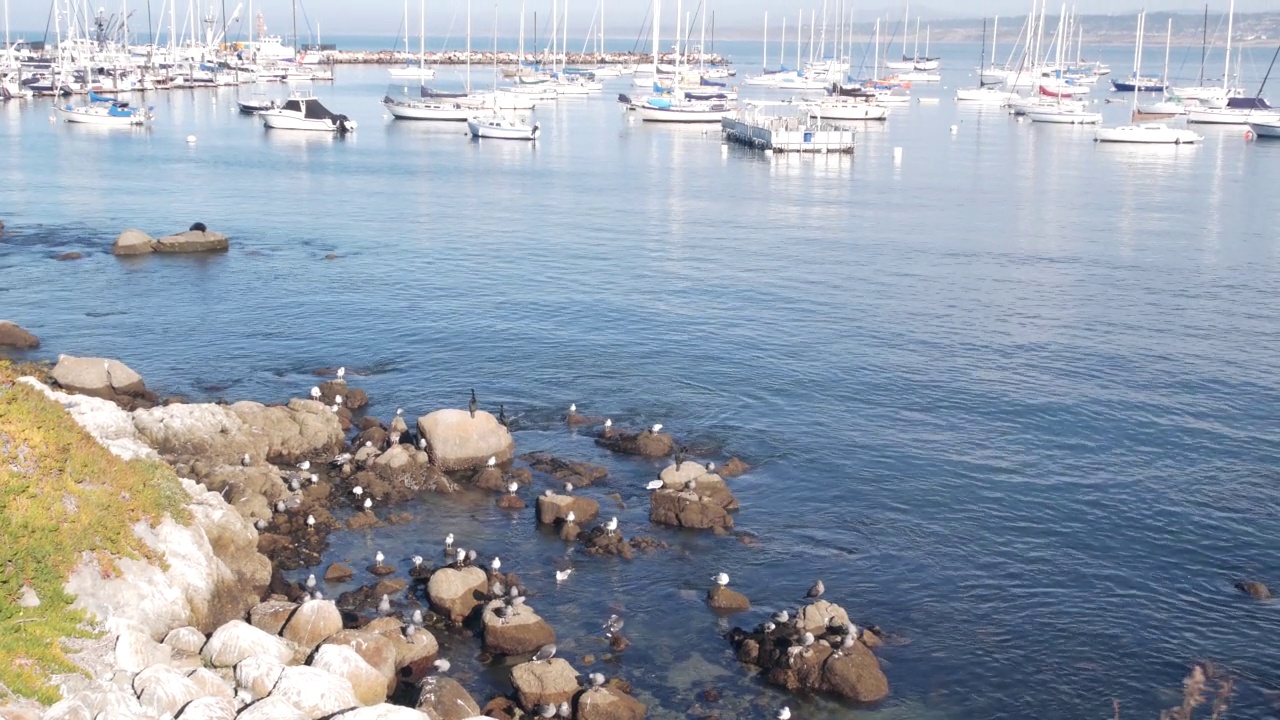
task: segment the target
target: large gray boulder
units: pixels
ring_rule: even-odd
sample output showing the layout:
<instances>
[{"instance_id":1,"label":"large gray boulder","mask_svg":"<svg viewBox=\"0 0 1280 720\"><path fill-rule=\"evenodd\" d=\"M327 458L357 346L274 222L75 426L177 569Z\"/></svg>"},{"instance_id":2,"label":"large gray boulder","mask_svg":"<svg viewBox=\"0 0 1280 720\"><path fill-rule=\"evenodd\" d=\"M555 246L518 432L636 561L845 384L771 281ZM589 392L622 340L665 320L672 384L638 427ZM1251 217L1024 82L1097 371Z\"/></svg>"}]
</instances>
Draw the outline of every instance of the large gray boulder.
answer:
<instances>
[{"instance_id":1,"label":"large gray boulder","mask_svg":"<svg viewBox=\"0 0 1280 720\"><path fill-rule=\"evenodd\" d=\"M156 240L146 233L136 229L127 229L120 234L113 243L111 251L113 255L122 256L146 254L154 252L153 244Z\"/></svg>"},{"instance_id":2,"label":"large gray boulder","mask_svg":"<svg viewBox=\"0 0 1280 720\"><path fill-rule=\"evenodd\" d=\"M325 644L318 648L310 662L311 666L345 679L349 682L356 697L362 706L376 705L386 701L388 692L388 678L368 663L352 647L345 645Z\"/></svg>"},{"instance_id":3,"label":"large gray boulder","mask_svg":"<svg viewBox=\"0 0 1280 720\"><path fill-rule=\"evenodd\" d=\"M303 459L335 453L345 438L338 417L317 401L294 399L286 406L265 406L259 403L246 401L227 406L208 404L177 404L137 411L133 419L141 437L164 456L197 457L211 464L238 465L246 454L255 462L295 463Z\"/></svg>"},{"instance_id":4,"label":"large gray boulder","mask_svg":"<svg viewBox=\"0 0 1280 720\"><path fill-rule=\"evenodd\" d=\"M486 605L482 616L483 634L483 645L486 652L502 655L520 655L533 653L545 645L554 643L556 639L554 629L529 606L519 606L510 608L510 617L503 619L496 614L497 610L506 604L500 599L491 601Z\"/></svg>"},{"instance_id":5,"label":"large gray boulder","mask_svg":"<svg viewBox=\"0 0 1280 720\"><path fill-rule=\"evenodd\" d=\"M482 602L478 595L482 597L488 587L487 575L483 569L472 566L460 569L444 568L432 574L428 582L428 595L432 608L448 617L455 623L461 622Z\"/></svg>"},{"instance_id":6,"label":"large gray boulder","mask_svg":"<svg viewBox=\"0 0 1280 720\"><path fill-rule=\"evenodd\" d=\"M471 469L485 465L490 457L494 457L498 463L505 463L512 458L515 446L510 432L490 413L478 410L473 418L468 410L442 409L418 418L417 425L420 437L426 440L428 452L434 465L445 471Z\"/></svg>"},{"instance_id":7,"label":"large gray boulder","mask_svg":"<svg viewBox=\"0 0 1280 720\"><path fill-rule=\"evenodd\" d=\"M538 705L550 704L556 705L569 700L580 690L577 671L565 660L557 657L546 661L529 661L513 667L511 673L511 680L517 694L517 698L521 706L530 711Z\"/></svg>"},{"instance_id":8,"label":"large gray boulder","mask_svg":"<svg viewBox=\"0 0 1280 720\"><path fill-rule=\"evenodd\" d=\"M309 720L319 720L360 705L350 682L344 678L318 668L307 666L291 666L284 670L270 697L284 700L297 709Z\"/></svg>"},{"instance_id":9,"label":"large gray boulder","mask_svg":"<svg viewBox=\"0 0 1280 720\"><path fill-rule=\"evenodd\" d=\"M51 374L54 381L65 390L110 400L115 399L119 396L146 397L149 393L141 376L122 362L112 359L61 355Z\"/></svg>"},{"instance_id":10,"label":"large gray boulder","mask_svg":"<svg viewBox=\"0 0 1280 720\"><path fill-rule=\"evenodd\" d=\"M187 253L221 251L226 251L229 247L229 239L224 235L211 231L189 230L177 234L163 237L155 240L152 246L156 252L165 253Z\"/></svg>"},{"instance_id":11,"label":"large gray boulder","mask_svg":"<svg viewBox=\"0 0 1280 720\"><path fill-rule=\"evenodd\" d=\"M0 347L7 347L21 349L32 349L38 347L40 343L36 336L13 322L0 319Z\"/></svg>"},{"instance_id":12,"label":"large gray boulder","mask_svg":"<svg viewBox=\"0 0 1280 720\"><path fill-rule=\"evenodd\" d=\"M293 659L294 653L293 647L284 639L269 634L242 621L234 620L217 629L210 638L201 653L204 662L213 667L230 668L251 657L260 655L270 657L286 664Z\"/></svg>"},{"instance_id":13,"label":"large gray boulder","mask_svg":"<svg viewBox=\"0 0 1280 720\"><path fill-rule=\"evenodd\" d=\"M482 715L479 706L462 685L451 677L439 675L432 675L425 678L420 685L420 694L415 708L423 712L434 720L464 720Z\"/></svg>"}]
</instances>

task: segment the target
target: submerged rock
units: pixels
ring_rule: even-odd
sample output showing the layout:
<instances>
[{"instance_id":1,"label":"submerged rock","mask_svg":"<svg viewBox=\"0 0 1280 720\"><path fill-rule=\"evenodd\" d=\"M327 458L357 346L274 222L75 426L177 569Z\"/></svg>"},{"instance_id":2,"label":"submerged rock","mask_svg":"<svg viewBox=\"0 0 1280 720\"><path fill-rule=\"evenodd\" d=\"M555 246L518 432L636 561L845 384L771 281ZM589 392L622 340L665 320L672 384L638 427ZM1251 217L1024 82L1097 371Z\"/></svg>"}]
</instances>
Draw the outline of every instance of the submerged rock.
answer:
<instances>
[{"instance_id":1,"label":"submerged rock","mask_svg":"<svg viewBox=\"0 0 1280 720\"><path fill-rule=\"evenodd\" d=\"M720 502L691 490L673 490L664 488L653 492L651 496L650 521L659 524L694 529L731 529L735 522Z\"/></svg>"},{"instance_id":2,"label":"submerged rock","mask_svg":"<svg viewBox=\"0 0 1280 720\"><path fill-rule=\"evenodd\" d=\"M426 441L428 452L434 465L445 471L465 470L485 465L490 457L496 458L496 463L505 463L513 457L515 445L510 433L492 414L477 410L473 418L467 410L441 409L417 419L418 435Z\"/></svg>"},{"instance_id":3,"label":"submerged rock","mask_svg":"<svg viewBox=\"0 0 1280 720\"><path fill-rule=\"evenodd\" d=\"M1235 584L1236 589L1256 600L1265 600L1272 598L1272 593L1266 585L1258 581L1242 581Z\"/></svg>"},{"instance_id":4,"label":"submerged rock","mask_svg":"<svg viewBox=\"0 0 1280 720\"><path fill-rule=\"evenodd\" d=\"M13 322L0 320L0 347L7 347L21 349L30 349L37 348L40 343L36 336Z\"/></svg>"},{"instance_id":5,"label":"submerged rock","mask_svg":"<svg viewBox=\"0 0 1280 720\"><path fill-rule=\"evenodd\" d=\"M587 486L608 476L607 468L589 463L567 461L557 458L546 452L536 452L523 455L521 459L529 463L532 470L550 475L558 480L570 483L576 487Z\"/></svg>"}]
</instances>

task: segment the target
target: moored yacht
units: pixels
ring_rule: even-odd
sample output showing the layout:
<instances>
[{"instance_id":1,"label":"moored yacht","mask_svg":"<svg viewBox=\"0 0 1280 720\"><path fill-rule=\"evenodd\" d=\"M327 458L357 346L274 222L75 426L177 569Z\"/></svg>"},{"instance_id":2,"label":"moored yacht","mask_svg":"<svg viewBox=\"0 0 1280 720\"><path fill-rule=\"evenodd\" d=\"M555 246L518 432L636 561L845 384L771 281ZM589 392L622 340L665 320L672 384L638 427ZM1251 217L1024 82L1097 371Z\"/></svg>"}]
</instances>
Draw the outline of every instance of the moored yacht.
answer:
<instances>
[{"instance_id":1,"label":"moored yacht","mask_svg":"<svg viewBox=\"0 0 1280 720\"><path fill-rule=\"evenodd\" d=\"M333 113L323 106L317 98L305 92L295 92L279 107L261 112L258 116L263 119L265 128L347 133L356 130L356 123L344 115Z\"/></svg>"}]
</instances>

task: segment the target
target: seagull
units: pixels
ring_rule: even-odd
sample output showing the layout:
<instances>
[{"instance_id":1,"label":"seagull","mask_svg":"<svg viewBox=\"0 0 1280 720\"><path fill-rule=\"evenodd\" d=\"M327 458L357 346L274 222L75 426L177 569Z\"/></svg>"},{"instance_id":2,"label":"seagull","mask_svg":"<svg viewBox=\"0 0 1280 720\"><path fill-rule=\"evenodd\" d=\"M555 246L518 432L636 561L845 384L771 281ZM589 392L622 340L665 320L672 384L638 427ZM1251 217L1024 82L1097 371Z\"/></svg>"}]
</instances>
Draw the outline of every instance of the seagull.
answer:
<instances>
[{"instance_id":1,"label":"seagull","mask_svg":"<svg viewBox=\"0 0 1280 720\"><path fill-rule=\"evenodd\" d=\"M477 556L477 552L473 549L467 551L466 560L468 564L474 564L476 560Z\"/></svg>"},{"instance_id":2,"label":"seagull","mask_svg":"<svg viewBox=\"0 0 1280 720\"><path fill-rule=\"evenodd\" d=\"M532 662L544 662L549 660L555 656L557 648L555 643L543 645L532 657Z\"/></svg>"},{"instance_id":3,"label":"seagull","mask_svg":"<svg viewBox=\"0 0 1280 720\"><path fill-rule=\"evenodd\" d=\"M763 623L762 628L766 634L771 633L776 629L776 625L771 621L767 621Z\"/></svg>"},{"instance_id":4,"label":"seagull","mask_svg":"<svg viewBox=\"0 0 1280 720\"><path fill-rule=\"evenodd\" d=\"M395 413L397 417L399 417L403 416L403 408L397 408Z\"/></svg>"},{"instance_id":5,"label":"seagull","mask_svg":"<svg viewBox=\"0 0 1280 720\"><path fill-rule=\"evenodd\" d=\"M410 624L404 627L404 634L407 639L411 640L416 634L417 626L412 624Z\"/></svg>"},{"instance_id":6,"label":"seagull","mask_svg":"<svg viewBox=\"0 0 1280 720\"><path fill-rule=\"evenodd\" d=\"M660 479L656 479L648 482L646 488L651 491L655 491L663 488L665 485L664 481Z\"/></svg>"},{"instance_id":7,"label":"seagull","mask_svg":"<svg viewBox=\"0 0 1280 720\"><path fill-rule=\"evenodd\" d=\"M576 404L572 403L571 404L568 411L569 415L574 415L577 411Z\"/></svg>"},{"instance_id":8,"label":"seagull","mask_svg":"<svg viewBox=\"0 0 1280 720\"><path fill-rule=\"evenodd\" d=\"M708 462L707 467L707 471L709 472L713 472L716 468L716 464L713 462Z\"/></svg>"},{"instance_id":9,"label":"seagull","mask_svg":"<svg viewBox=\"0 0 1280 720\"><path fill-rule=\"evenodd\" d=\"M730 581L730 577L727 573L721 572L712 577L713 581L720 587L724 587L728 585Z\"/></svg>"},{"instance_id":10,"label":"seagull","mask_svg":"<svg viewBox=\"0 0 1280 720\"><path fill-rule=\"evenodd\" d=\"M544 496L549 498L553 496L555 492L551 489L549 488L544 491Z\"/></svg>"},{"instance_id":11,"label":"seagull","mask_svg":"<svg viewBox=\"0 0 1280 720\"><path fill-rule=\"evenodd\" d=\"M251 456L246 452L241 458L241 462L242 466L248 466L252 464L252 460Z\"/></svg>"},{"instance_id":12,"label":"seagull","mask_svg":"<svg viewBox=\"0 0 1280 720\"><path fill-rule=\"evenodd\" d=\"M519 484L515 481L512 481L508 484L507 489L509 494L514 495L516 494L519 488Z\"/></svg>"},{"instance_id":13,"label":"seagull","mask_svg":"<svg viewBox=\"0 0 1280 720\"><path fill-rule=\"evenodd\" d=\"M391 608L389 598L387 594L383 594L379 602L378 609L379 613L385 614L389 612Z\"/></svg>"},{"instance_id":14,"label":"seagull","mask_svg":"<svg viewBox=\"0 0 1280 720\"><path fill-rule=\"evenodd\" d=\"M441 658L433 661L433 666L438 673L442 674L448 672L451 666L450 662L445 659Z\"/></svg>"},{"instance_id":15,"label":"seagull","mask_svg":"<svg viewBox=\"0 0 1280 720\"><path fill-rule=\"evenodd\" d=\"M567 568L563 570L559 570L555 571L555 579L558 584L567 580L573 571L573 568Z\"/></svg>"},{"instance_id":16,"label":"seagull","mask_svg":"<svg viewBox=\"0 0 1280 720\"><path fill-rule=\"evenodd\" d=\"M782 610L777 612L772 616L773 620L779 624L786 624L790 620L790 616L786 610Z\"/></svg>"},{"instance_id":17,"label":"seagull","mask_svg":"<svg viewBox=\"0 0 1280 720\"><path fill-rule=\"evenodd\" d=\"M352 490L353 494L358 498L362 496L364 491L361 486L357 485Z\"/></svg>"},{"instance_id":18,"label":"seagull","mask_svg":"<svg viewBox=\"0 0 1280 720\"><path fill-rule=\"evenodd\" d=\"M613 613L602 626L606 631L606 636L611 637L620 631L624 625L625 621L617 615Z\"/></svg>"},{"instance_id":19,"label":"seagull","mask_svg":"<svg viewBox=\"0 0 1280 720\"><path fill-rule=\"evenodd\" d=\"M421 609L415 609L412 615L411 620L414 625L421 625L423 622L423 615Z\"/></svg>"},{"instance_id":20,"label":"seagull","mask_svg":"<svg viewBox=\"0 0 1280 720\"><path fill-rule=\"evenodd\" d=\"M351 461L354 456L350 453L344 452L335 456L331 462L332 465L339 466Z\"/></svg>"},{"instance_id":21,"label":"seagull","mask_svg":"<svg viewBox=\"0 0 1280 720\"><path fill-rule=\"evenodd\" d=\"M490 595L495 598L502 597L505 593L505 588L501 582L495 580L490 587Z\"/></svg>"},{"instance_id":22,"label":"seagull","mask_svg":"<svg viewBox=\"0 0 1280 720\"><path fill-rule=\"evenodd\" d=\"M322 600L323 596L321 592L317 591L312 594L312 599L315 600Z\"/></svg>"},{"instance_id":23,"label":"seagull","mask_svg":"<svg viewBox=\"0 0 1280 720\"><path fill-rule=\"evenodd\" d=\"M821 579L818 579L812 587L807 592L805 598L819 598L824 594L825 588Z\"/></svg>"},{"instance_id":24,"label":"seagull","mask_svg":"<svg viewBox=\"0 0 1280 720\"><path fill-rule=\"evenodd\" d=\"M384 554L380 551L377 551L375 555L375 564L377 567L381 567L382 563L385 558Z\"/></svg>"},{"instance_id":25,"label":"seagull","mask_svg":"<svg viewBox=\"0 0 1280 720\"><path fill-rule=\"evenodd\" d=\"M490 456L486 463L487 467L494 467L497 463L496 456Z\"/></svg>"},{"instance_id":26,"label":"seagull","mask_svg":"<svg viewBox=\"0 0 1280 720\"><path fill-rule=\"evenodd\" d=\"M335 406L342 406L344 402L344 399L342 395L336 395L334 401Z\"/></svg>"},{"instance_id":27,"label":"seagull","mask_svg":"<svg viewBox=\"0 0 1280 720\"><path fill-rule=\"evenodd\" d=\"M345 377L346 371L345 367L339 367L336 373L336 377L341 380Z\"/></svg>"},{"instance_id":28,"label":"seagull","mask_svg":"<svg viewBox=\"0 0 1280 720\"><path fill-rule=\"evenodd\" d=\"M300 470L305 472L310 469L311 465L309 460L305 460L299 463L295 466Z\"/></svg>"},{"instance_id":29,"label":"seagull","mask_svg":"<svg viewBox=\"0 0 1280 720\"><path fill-rule=\"evenodd\" d=\"M658 434L662 430L663 426L662 424L654 424L651 428L651 432L654 434Z\"/></svg>"},{"instance_id":30,"label":"seagull","mask_svg":"<svg viewBox=\"0 0 1280 720\"><path fill-rule=\"evenodd\" d=\"M312 473L309 477L310 484L314 485L317 484L319 479L318 474Z\"/></svg>"},{"instance_id":31,"label":"seagull","mask_svg":"<svg viewBox=\"0 0 1280 720\"><path fill-rule=\"evenodd\" d=\"M372 498L365 498L363 505L364 509L367 511L371 510L373 503Z\"/></svg>"},{"instance_id":32,"label":"seagull","mask_svg":"<svg viewBox=\"0 0 1280 720\"><path fill-rule=\"evenodd\" d=\"M267 520L260 519L255 522L255 527L259 532L267 530L268 525Z\"/></svg>"},{"instance_id":33,"label":"seagull","mask_svg":"<svg viewBox=\"0 0 1280 720\"><path fill-rule=\"evenodd\" d=\"M463 548L458 548L456 552L456 564L460 567L465 564L467 556L466 552Z\"/></svg>"},{"instance_id":34,"label":"seagull","mask_svg":"<svg viewBox=\"0 0 1280 720\"><path fill-rule=\"evenodd\" d=\"M777 720L790 720L791 716L791 712L789 707L785 706L778 710L776 716Z\"/></svg>"},{"instance_id":35,"label":"seagull","mask_svg":"<svg viewBox=\"0 0 1280 720\"><path fill-rule=\"evenodd\" d=\"M307 527L315 527L316 521L313 515L308 515L306 521Z\"/></svg>"},{"instance_id":36,"label":"seagull","mask_svg":"<svg viewBox=\"0 0 1280 720\"><path fill-rule=\"evenodd\" d=\"M421 555L415 555L411 558L415 568L419 568L425 559Z\"/></svg>"},{"instance_id":37,"label":"seagull","mask_svg":"<svg viewBox=\"0 0 1280 720\"><path fill-rule=\"evenodd\" d=\"M455 539L453 533L448 533L445 538L445 550L451 550Z\"/></svg>"},{"instance_id":38,"label":"seagull","mask_svg":"<svg viewBox=\"0 0 1280 720\"><path fill-rule=\"evenodd\" d=\"M618 521L616 517L611 517L611 519L606 523L605 528L607 533L611 534L617 530L618 526Z\"/></svg>"},{"instance_id":39,"label":"seagull","mask_svg":"<svg viewBox=\"0 0 1280 720\"><path fill-rule=\"evenodd\" d=\"M564 486L564 490L566 494L572 494L574 487L572 483L566 482Z\"/></svg>"},{"instance_id":40,"label":"seagull","mask_svg":"<svg viewBox=\"0 0 1280 720\"><path fill-rule=\"evenodd\" d=\"M427 446L427 442L425 438L420 438L418 442L418 448L421 450L425 450Z\"/></svg>"},{"instance_id":41,"label":"seagull","mask_svg":"<svg viewBox=\"0 0 1280 720\"><path fill-rule=\"evenodd\" d=\"M492 560L490 565L492 570L496 573L501 567L501 562L499 557L495 556Z\"/></svg>"},{"instance_id":42,"label":"seagull","mask_svg":"<svg viewBox=\"0 0 1280 720\"><path fill-rule=\"evenodd\" d=\"M313 590L317 583L316 578L314 574L310 574L305 582L305 585L309 590Z\"/></svg>"},{"instance_id":43,"label":"seagull","mask_svg":"<svg viewBox=\"0 0 1280 720\"><path fill-rule=\"evenodd\" d=\"M566 515L564 519L566 524L573 524L576 520L576 515L571 509Z\"/></svg>"},{"instance_id":44,"label":"seagull","mask_svg":"<svg viewBox=\"0 0 1280 720\"><path fill-rule=\"evenodd\" d=\"M602 673L592 673L587 677L593 687L600 687L605 683L606 679Z\"/></svg>"},{"instance_id":45,"label":"seagull","mask_svg":"<svg viewBox=\"0 0 1280 720\"><path fill-rule=\"evenodd\" d=\"M565 718L567 719L572 717L572 709L570 703L567 701L562 701L558 707L557 713L558 717Z\"/></svg>"},{"instance_id":46,"label":"seagull","mask_svg":"<svg viewBox=\"0 0 1280 720\"><path fill-rule=\"evenodd\" d=\"M472 387L471 391L469 403L469 409L470 417L474 419L478 406L477 401L474 389Z\"/></svg>"},{"instance_id":47,"label":"seagull","mask_svg":"<svg viewBox=\"0 0 1280 720\"><path fill-rule=\"evenodd\" d=\"M839 656L851 650L857 641L856 637L852 634L850 634L845 636L842 642L835 652L835 655Z\"/></svg>"},{"instance_id":48,"label":"seagull","mask_svg":"<svg viewBox=\"0 0 1280 720\"><path fill-rule=\"evenodd\" d=\"M330 406L329 405L329 410L334 413L337 413L340 408L339 404L335 404Z\"/></svg>"},{"instance_id":49,"label":"seagull","mask_svg":"<svg viewBox=\"0 0 1280 720\"><path fill-rule=\"evenodd\" d=\"M606 419L604 423L604 428L607 430L611 428L613 423L612 422L611 418L606 418Z\"/></svg>"},{"instance_id":50,"label":"seagull","mask_svg":"<svg viewBox=\"0 0 1280 720\"><path fill-rule=\"evenodd\" d=\"M321 396L321 389L317 386L313 386L310 391L310 397L314 400L318 400Z\"/></svg>"},{"instance_id":51,"label":"seagull","mask_svg":"<svg viewBox=\"0 0 1280 720\"><path fill-rule=\"evenodd\" d=\"M812 645L815 641L814 635L810 632L807 631L802 634L800 641L800 645L807 647Z\"/></svg>"},{"instance_id":52,"label":"seagull","mask_svg":"<svg viewBox=\"0 0 1280 720\"><path fill-rule=\"evenodd\" d=\"M275 505L275 509L277 513L286 513L286 503L282 500L277 502Z\"/></svg>"},{"instance_id":53,"label":"seagull","mask_svg":"<svg viewBox=\"0 0 1280 720\"><path fill-rule=\"evenodd\" d=\"M557 706L550 704L538 706L537 711L538 716L542 718L551 718L555 716L557 711Z\"/></svg>"},{"instance_id":54,"label":"seagull","mask_svg":"<svg viewBox=\"0 0 1280 720\"><path fill-rule=\"evenodd\" d=\"M494 609L494 613L499 619L501 623L505 625L514 612L510 606L503 604L505 605L500 605Z\"/></svg>"}]
</instances>

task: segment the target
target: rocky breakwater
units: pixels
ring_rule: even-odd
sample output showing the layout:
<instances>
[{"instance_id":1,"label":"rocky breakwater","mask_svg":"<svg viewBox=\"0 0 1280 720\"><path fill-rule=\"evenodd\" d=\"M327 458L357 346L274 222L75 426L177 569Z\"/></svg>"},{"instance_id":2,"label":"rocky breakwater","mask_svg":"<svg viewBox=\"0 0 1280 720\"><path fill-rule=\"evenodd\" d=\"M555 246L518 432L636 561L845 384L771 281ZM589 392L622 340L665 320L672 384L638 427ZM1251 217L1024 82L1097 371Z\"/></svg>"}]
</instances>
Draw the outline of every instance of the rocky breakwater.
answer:
<instances>
[{"instance_id":1,"label":"rocky breakwater","mask_svg":"<svg viewBox=\"0 0 1280 720\"><path fill-rule=\"evenodd\" d=\"M116 238L111 249L113 255L126 256L156 253L197 253L225 251L229 249L229 239L220 233L208 230L203 223L195 223L186 231L156 238L138 229L126 229Z\"/></svg>"},{"instance_id":2,"label":"rocky breakwater","mask_svg":"<svg viewBox=\"0 0 1280 720\"><path fill-rule=\"evenodd\" d=\"M888 682L872 649L882 644L877 629L860 627L850 621L847 612L836 604L818 599L794 612L781 611L750 631L735 627L726 636L736 649L738 659L745 664L760 668L767 682L794 692L815 692L828 693L859 703L876 703L889 695Z\"/></svg>"}]
</instances>

